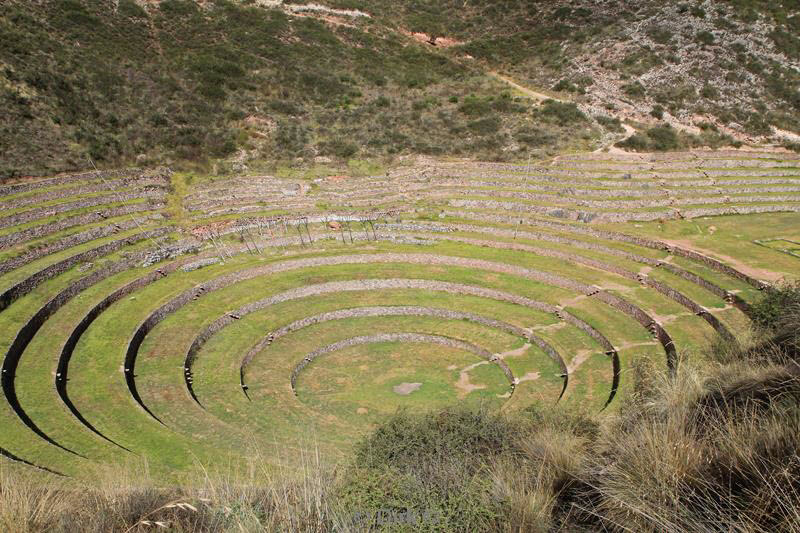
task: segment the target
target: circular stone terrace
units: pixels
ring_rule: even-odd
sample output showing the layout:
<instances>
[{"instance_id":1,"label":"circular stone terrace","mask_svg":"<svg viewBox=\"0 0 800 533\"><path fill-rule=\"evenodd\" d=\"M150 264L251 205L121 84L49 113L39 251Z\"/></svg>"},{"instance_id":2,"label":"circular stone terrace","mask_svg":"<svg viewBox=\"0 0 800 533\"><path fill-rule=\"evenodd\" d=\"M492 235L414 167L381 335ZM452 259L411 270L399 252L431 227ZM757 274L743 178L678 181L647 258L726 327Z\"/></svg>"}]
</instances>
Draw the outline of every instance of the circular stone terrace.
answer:
<instances>
[{"instance_id":1,"label":"circular stone terrace","mask_svg":"<svg viewBox=\"0 0 800 533\"><path fill-rule=\"evenodd\" d=\"M575 155L530 165L464 162L431 162L392 169L379 176L296 179L256 176L205 179L189 187L168 169L99 171L5 184L0 187L0 340L2 347L1 459L62 475L82 476L90 465L145 458L155 476L169 476L195 465L232 464L259 448L267 458L272 447L292 450L312 441L325 452L338 453L397 408L427 409L458 402L514 411L536 403L568 403L590 411L613 410L630 389L630 371L639 360L649 360L671 373L681 355L695 353L718 335L733 337L748 325L751 304L765 287L797 268L800 258L763 243L800 237L800 158L791 154L759 152L700 152L663 155Z\"/></svg>"}]
</instances>

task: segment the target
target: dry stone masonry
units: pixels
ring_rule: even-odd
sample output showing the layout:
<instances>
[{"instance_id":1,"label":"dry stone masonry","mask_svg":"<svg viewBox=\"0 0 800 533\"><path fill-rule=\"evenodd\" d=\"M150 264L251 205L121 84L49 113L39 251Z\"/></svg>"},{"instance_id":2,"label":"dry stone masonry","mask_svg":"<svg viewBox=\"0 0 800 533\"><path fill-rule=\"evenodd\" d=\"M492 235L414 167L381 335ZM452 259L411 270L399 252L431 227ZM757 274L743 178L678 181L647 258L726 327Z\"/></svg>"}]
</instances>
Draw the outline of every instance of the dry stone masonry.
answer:
<instances>
[{"instance_id":1,"label":"dry stone masonry","mask_svg":"<svg viewBox=\"0 0 800 533\"><path fill-rule=\"evenodd\" d=\"M769 283L707 253L600 225L800 211L800 156L783 153L724 151L650 155L580 154L528 165L410 159L378 176L320 176L312 180L246 175L175 184L169 169L94 171L39 180L24 179L0 185L0 312L8 325L1 384L6 409L0 412L0 456L25 466L74 475L101 444L118 454L157 455L156 445L191 442L224 450L232 442L245 442L251 429L231 398L244 393L254 409L282 427L318 430L328 416L325 403L306 404L300 383L304 369L324 355L353 346L393 342L435 347L444 346L474 354L479 364L496 365L509 382L509 392L497 401L510 409L524 407L535 394L547 390L554 402L569 394L600 410L624 390L626 372L637 357L662 357L665 368L674 370L678 351L677 317L698 335L705 331L730 337L750 311L750 301ZM463 320L475 325L474 331L501 332L521 340L522 348L503 354L492 345L494 335L471 341L455 338L448 324ZM336 328L359 320L378 327L344 340ZM54 403L29 404L36 382L55 390ZM411 326L399 334L380 330L378 317L395 317ZM313 339L323 331L314 348L292 353L292 339ZM547 367L560 378L560 392L539 375ZM239 354L223 344L232 333L238 336ZM98 377L104 382L87 384L84 373L91 367ZM413 330L414 318L426 319L425 333ZM576 382L602 388L589 396ZM607 361L602 368L584 361L592 356ZM123 416L127 424L98 423ZM664 312L662 305L686 310Z\"/></svg>"}]
</instances>

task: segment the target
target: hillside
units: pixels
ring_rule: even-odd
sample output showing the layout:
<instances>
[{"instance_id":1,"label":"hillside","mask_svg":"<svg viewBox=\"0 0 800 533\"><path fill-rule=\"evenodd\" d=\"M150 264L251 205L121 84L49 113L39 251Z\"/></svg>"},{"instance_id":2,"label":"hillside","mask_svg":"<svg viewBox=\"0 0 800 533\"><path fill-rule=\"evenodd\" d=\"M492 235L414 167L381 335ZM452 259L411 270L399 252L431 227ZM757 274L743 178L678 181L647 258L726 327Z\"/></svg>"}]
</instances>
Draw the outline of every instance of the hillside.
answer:
<instances>
[{"instance_id":1,"label":"hillside","mask_svg":"<svg viewBox=\"0 0 800 533\"><path fill-rule=\"evenodd\" d=\"M797 142L800 105L800 8L793 2L729 0L689 2L489 2L407 2L396 8L393 3L369 2L374 11L382 3L385 16L400 26L435 36L444 34L459 44L449 49L473 57L488 69L501 69L525 83L556 91L558 95L623 119L652 125L660 119L695 134L716 128L743 141L784 140ZM367 2L340 2L344 5L366 7Z\"/></svg>"},{"instance_id":2,"label":"hillside","mask_svg":"<svg viewBox=\"0 0 800 533\"><path fill-rule=\"evenodd\" d=\"M13 0L0 5L0 56L3 96L0 148L4 155L0 174L11 175L87 167L87 156L105 165L136 161L141 164L228 157L240 150L248 151L244 158L348 157L402 153L445 154L470 153L488 158L529 146L581 146L582 138L592 138L591 125L581 117L542 114L543 121L555 123L544 137L520 119L529 109L481 72L418 45L372 19L339 21L229 2L198 3L176 0L141 6L131 0L118 2L87 0L59 0L34 3Z\"/></svg>"},{"instance_id":3,"label":"hillside","mask_svg":"<svg viewBox=\"0 0 800 533\"><path fill-rule=\"evenodd\" d=\"M170 0L138 3L133 0L9 0L0 5L0 153L0 177L89 168L88 157L103 166L226 159L235 170L253 160L312 161L316 158L391 157L397 154L462 155L499 160L538 158L566 150L603 148L626 136L619 120L644 133L626 144L629 149L666 149L760 142L796 146L799 113L797 11L771 2L640 3L620 9L617 3L443 2L330 1L327 8L303 3ZM552 101L539 105L492 72L565 102ZM646 134L650 127L674 125Z\"/></svg>"}]
</instances>

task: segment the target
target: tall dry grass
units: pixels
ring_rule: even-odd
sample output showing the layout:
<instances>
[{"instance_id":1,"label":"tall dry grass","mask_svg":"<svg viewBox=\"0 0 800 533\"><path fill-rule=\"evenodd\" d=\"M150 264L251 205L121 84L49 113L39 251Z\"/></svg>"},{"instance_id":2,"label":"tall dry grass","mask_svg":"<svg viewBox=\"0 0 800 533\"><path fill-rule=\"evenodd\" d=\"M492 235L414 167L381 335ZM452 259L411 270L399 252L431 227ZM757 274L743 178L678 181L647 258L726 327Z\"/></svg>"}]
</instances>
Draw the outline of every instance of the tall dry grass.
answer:
<instances>
[{"instance_id":1,"label":"tall dry grass","mask_svg":"<svg viewBox=\"0 0 800 533\"><path fill-rule=\"evenodd\" d=\"M257 453L252 459L251 468L244 472L231 470L223 473L210 473L199 465L193 477L180 486L164 487L148 477L146 469L132 467L102 468L93 473L90 484L80 484L74 480L35 475L28 471L0 463L0 531L11 533L34 532L133 532L166 530L181 532L212 531L260 532L265 531L301 531L306 532L331 531L339 524L347 523L332 506L335 500L329 497L334 471L322 463L318 453L303 454L290 466L281 467Z\"/></svg>"}]
</instances>

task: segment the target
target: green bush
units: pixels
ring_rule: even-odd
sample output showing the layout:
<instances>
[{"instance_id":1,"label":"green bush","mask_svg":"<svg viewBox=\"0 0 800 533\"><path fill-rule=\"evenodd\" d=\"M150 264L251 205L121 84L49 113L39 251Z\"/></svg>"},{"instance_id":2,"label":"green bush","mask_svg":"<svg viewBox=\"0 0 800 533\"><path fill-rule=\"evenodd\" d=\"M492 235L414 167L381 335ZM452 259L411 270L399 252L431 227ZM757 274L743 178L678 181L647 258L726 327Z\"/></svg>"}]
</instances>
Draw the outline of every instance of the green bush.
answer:
<instances>
[{"instance_id":1,"label":"green bush","mask_svg":"<svg viewBox=\"0 0 800 533\"><path fill-rule=\"evenodd\" d=\"M655 105L650 111L650 115L659 120L662 120L664 115L664 111L663 107L659 105Z\"/></svg>"},{"instance_id":2,"label":"green bush","mask_svg":"<svg viewBox=\"0 0 800 533\"><path fill-rule=\"evenodd\" d=\"M594 118L599 124L609 131L616 133L620 133L624 131L624 128L622 127L620 119L616 117L610 117L603 115L595 115Z\"/></svg>"},{"instance_id":3,"label":"green bush","mask_svg":"<svg viewBox=\"0 0 800 533\"><path fill-rule=\"evenodd\" d=\"M798 153L800 153L800 142L788 142L788 141L783 143L783 147Z\"/></svg>"},{"instance_id":4,"label":"green bush","mask_svg":"<svg viewBox=\"0 0 800 533\"><path fill-rule=\"evenodd\" d=\"M720 94L718 89L712 85L706 83L700 93L702 97L710 100L714 100L718 98Z\"/></svg>"},{"instance_id":5,"label":"green bush","mask_svg":"<svg viewBox=\"0 0 800 533\"><path fill-rule=\"evenodd\" d=\"M624 57L619 65L620 72L629 76L639 76L649 71L654 68L663 64L663 60L659 57L657 53L647 47L643 47L631 52Z\"/></svg>"},{"instance_id":6,"label":"green bush","mask_svg":"<svg viewBox=\"0 0 800 533\"><path fill-rule=\"evenodd\" d=\"M308 131L304 126L296 121L281 120L278 124L275 140L276 145L279 150L294 155L300 153L305 147L308 142Z\"/></svg>"},{"instance_id":7,"label":"green bush","mask_svg":"<svg viewBox=\"0 0 800 533\"><path fill-rule=\"evenodd\" d=\"M769 36L773 41L777 49L782 52L788 57L796 59L800 58L800 39L797 34L796 30L792 32L781 29L775 29Z\"/></svg>"},{"instance_id":8,"label":"green bush","mask_svg":"<svg viewBox=\"0 0 800 533\"><path fill-rule=\"evenodd\" d=\"M679 149L680 145L676 131L668 124L666 125L653 127L647 130L647 135L649 139L651 148L657 151L666 151Z\"/></svg>"},{"instance_id":9,"label":"green bush","mask_svg":"<svg viewBox=\"0 0 800 533\"><path fill-rule=\"evenodd\" d=\"M704 45L710 45L714 44L715 40L714 34L706 30L702 30L697 33L695 37L696 41Z\"/></svg>"},{"instance_id":10,"label":"green bush","mask_svg":"<svg viewBox=\"0 0 800 533\"><path fill-rule=\"evenodd\" d=\"M800 282L786 282L780 285L766 289L762 298L752 306L751 318L756 325L762 329L773 331L781 329L787 326L785 322L787 316L791 318L792 322L800 318ZM796 322L793 326L800 326Z\"/></svg>"},{"instance_id":11,"label":"green bush","mask_svg":"<svg viewBox=\"0 0 800 533\"><path fill-rule=\"evenodd\" d=\"M622 86L623 92L630 97L635 98L643 98L646 93L645 87L638 81L634 81L636 82L629 83Z\"/></svg>"},{"instance_id":12,"label":"green bush","mask_svg":"<svg viewBox=\"0 0 800 533\"><path fill-rule=\"evenodd\" d=\"M669 44L673 37L673 33L669 30L659 25L654 25L646 30L646 34L656 43L664 45Z\"/></svg>"},{"instance_id":13,"label":"green bush","mask_svg":"<svg viewBox=\"0 0 800 533\"><path fill-rule=\"evenodd\" d=\"M468 95L463 99L462 104L458 107L459 111L468 116L477 117L488 114L491 110L491 106L489 100L486 98L481 98L474 95Z\"/></svg>"},{"instance_id":14,"label":"green bush","mask_svg":"<svg viewBox=\"0 0 800 533\"><path fill-rule=\"evenodd\" d=\"M347 159L358 153L359 149L355 143L340 139L335 139L335 140L323 142L320 147L323 154L328 155L333 155L342 159Z\"/></svg>"},{"instance_id":15,"label":"green bush","mask_svg":"<svg viewBox=\"0 0 800 533\"><path fill-rule=\"evenodd\" d=\"M702 7L698 6L692 6L690 10L690 12L694 17L701 18L705 18L706 14L705 10Z\"/></svg>"},{"instance_id":16,"label":"green bush","mask_svg":"<svg viewBox=\"0 0 800 533\"><path fill-rule=\"evenodd\" d=\"M624 140L616 144L616 146L629 150L642 152L649 151L650 145L648 138L640 133L636 133Z\"/></svg>"},{"instance_id":17,"label":"green bush","mask_svg":"<svg viewBox=\"0 0 800 533\"><path fill-rule=\"evenodd\" d=\"M554 100L548 99L537 110L537 114L544 119L548 121L553 122L561 126L565 126L587 121L586 115L578 109L577 105L573 103L559 102Z\"/></svg>"},{"instance_id":18,"label":"green bush","mask_svg":"<svg viewBox=\"0 0 800 533\"><path fill-rule=\"evenodd\" d=\"M500 119L495 116L474 120L466 125L470 130L479 135L490 135L495 133L500 130L501 123Z\"/></svg>"},{"instance_id":19,"label":"green bush","mask_svg":"<svg viewBox=\"0 0 800 533\"><path fill-rule=\"evenodd\" d=\"M562 79L553 86L553 90L558 91L563 91L576 93L581 94L585 94L585 89L577 85L566 79Z\"/></svg>"},{"instance_id":20,"label":"green bush","mask_svg":"<svg viewBox=\"0 0 800 533\"><path fill-rule=\"evenodd\" d=\"M529 126L522 127L514 133L514 138L518 141L534 148L541 147L555 142L557 138L551 133L541 129Z\"/></svg>"},{"instance_id":21,"label":"green bush","mask_svg":"<svg viewBox=\"0 0 800 533\"><path fill-rule=\"evenodd\" d=\"M429 518L423 521L422 530L479 531L495 530L501 526L500 521L505 509L505 502L491 498L491 481L484 475L486 466L492 460L512 453L515 428L500 416L485 410L473 411L455 408L416 416L403 411L379 426L377 430L357 446L351 466L347 470L337 492L337 499L344 507L360 510L370 515L381 510L427 514Z\"/></svg>"}]
</instances>

